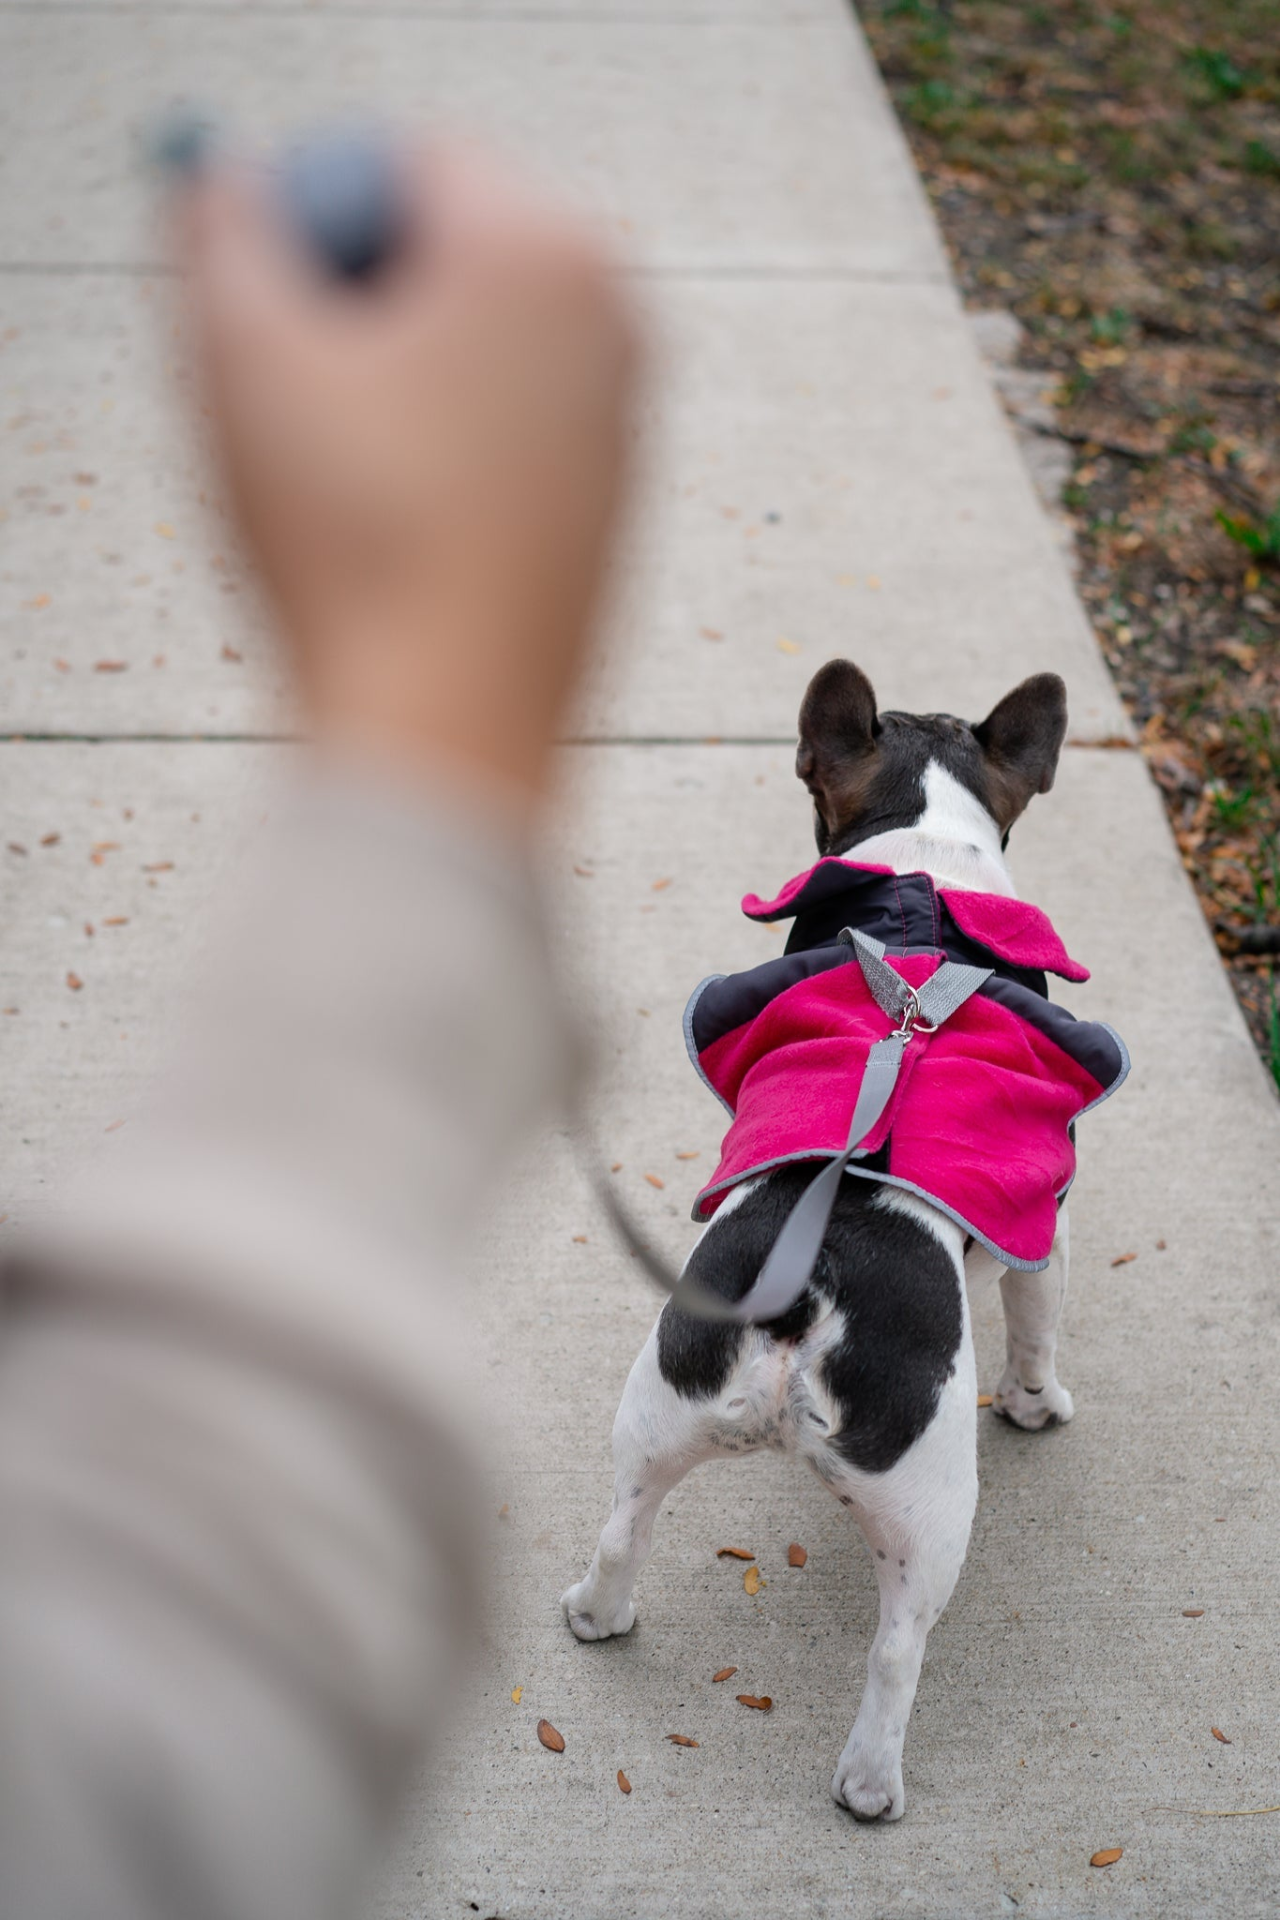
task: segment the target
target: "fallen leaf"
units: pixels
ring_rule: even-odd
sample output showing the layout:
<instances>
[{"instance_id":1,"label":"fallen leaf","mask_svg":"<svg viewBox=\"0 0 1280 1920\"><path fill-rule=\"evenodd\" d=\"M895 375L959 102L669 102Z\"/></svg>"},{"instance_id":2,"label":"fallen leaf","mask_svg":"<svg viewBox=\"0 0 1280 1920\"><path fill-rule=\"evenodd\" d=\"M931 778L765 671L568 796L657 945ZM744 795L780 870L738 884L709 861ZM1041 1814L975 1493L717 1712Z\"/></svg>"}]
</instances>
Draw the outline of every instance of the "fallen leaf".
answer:
<instances>
[{"instance_id":1,"label":"fallen leaf","mask_svg":"<svg viewBox=\"0 0 1280 1920\"><path fill-rule=\"evenodd\" d=\"M729 1557L746 1561L754 1561L756 1557L753 1552L735 1546L728 1546L717 1549L717 1557Z\"/></svg>"},{"instance_id":2,"label":"fallen leaf","mask_svg":"<svg viewBox=\"0 0 1280 1920\"><path fill-rule=\"evenodd\" d=\"M683 1747L698 1747L698 1741L682 1734L675 1733L666 1735L667 1740L673 1744Z\"/></svg>"},{"instance_id":3,"label":"fallen leaf","mask_svg":"<svg viewBox=\"0 0 1280 1920\"><path fill-rule=\"evenodd\" d=\"M497 1517L501 1520L509 1519L509 1503L505 1501L498 1511Z\"/></svg>"},{"instance_id":4,"label":"fallen leaf","mask_svg":"<svg viewBox=\"0 0 1280 1920\"><path fill-rule=\"evenodd\" d=\"M700 1157L700 1150L687 1150L685 1151L677 1151L675 1155L677 1160L686 1162Z\"/></svg>"},{"instance_id":5,"label":"fallen leaf","mask_svg":"<svg viewBox=\"0 0 1280 1920\"><path fill-rule=\"evenodd\" d=\"M105 926L123 926L129 924L129 920L128 916L112 916L104 919L102 923Z\"/></svg>"},{"instance_id":6,"label":"fallen leaf","mask_svg":"<svg viewBox=\"0 0 1280 1920\"><path fill-rule=\"evenodd\" d=\"M229 644L223 644L219 656L225 661L232 663L240 663L243 658L242 653Z\"/></svg>"},{"instance_id":7,"label":"fallen leaf","mask_svg":"<svg viewBox=\"0 0 1280 1920\"><path fill-rule=\"evenodd\" d=\"M1218 1727L1215 1726L1211 1727L1211 1735L1218 1741L1223 1744L1233 1744L1232 1740L1227 1736Z\"/></svg>"},{"instance_id":8,"label":"fallen leaf","mask_svg":"<svg viewBox=\"0 0 1280 1920\"><path fill-rule=\"evenodd\" d=\"M1113 1865L1121 1859L1124 1850L1120 1846L1101 1850L1092 1855L1090 1861L1090 1866L1101 1868Z\"/></svg>"},{"instance_id":9,"label":"fallen leaf","mask_svg":"<svg viewBox=\"0 0 1280 1920\"><path fill-rule=\"evenodd\" d=\"M83 981L77 974L72 971L68 971L66 978L66 984L69 989L73 991L80 991L83 987Z\"/></svg>"},{"instance_id":10,"label":"fallen leaf","mask_svg":"<svg viewBox=\"0 0 1280 1920\"><path fill-rule=\"evenodd\" d=\"M664 1189L665 1183L663 1179L655 1174L647 1171L644 1176L645 1180L653 1187L660 1190Z\"/></svg>"},{"instance_id":11,"label":"fallen leaf","mask_svg":"<svg viewBox=\"0 0 1280 1920\"><path fill-rule=\"evenodd\" d=\"M56 670L61 673L67 673L71 671L70 665L65 659L59 658L55 658L53 664Z\"/></svg>"},{"instance_id":12,"label":"fallen leaf","mask_svg":"<svg viewBox=\"0 0 1280 1920\"><path fill-rule=\"evenodd\" d=\"M977 1397L977 1405L979 1409L990 1407L993 1403L993 1394L979 1394Z\"/></svg>"},{"instance_id":13,"label":"fallen leaf","mask_svg":"<svg viewBox=\"0 0 1280 1920\"><path fill-rule=\"evenodd\" d=\"M1163 1238L1161 1238L1156 1241L1155 1245L1157 1250L1167 1250L1167 1241Z\"/></svg>"},{"instance_id":14,"label":"fallen leaf","mask_svg":"<svg viewBox=\"0 0 1280 1920\"><path fill-rule=\"evenodd\" d=\"M667 889L672 883L670 877L664 877L654 881L651 885L651 890L657 892Z\"/></svg>"},{"instance_id":15,"label":"fallen leaf","mask_svg":"<svg viewBox=\"0 0 1280 1920\"><path fill-rule=\"evenodd\" d=\"M25 608L32 610L43 610L51 604L51 596L47 593L40 593L24 603Z\"/></svg>"},{"instance_id":16,"label":"fallen leaf","mask_svg":"<svg viewBox=\"0 0 1280 1920\"><path fill-rule=\"evenodd\" d=\"M537 1725L537 1736L542 1745L549 1750L558 1753L565 1751L565 1741L562 1735L545 1719L540 1719Z\"/></svg>"},{"instance_id":17,"label":"fallen leaf","mask_svg":"<svg viewBox=\"0 0 1280 1920\"><path fill-rule=\"evenodd\" d=\"M1205 1610L1201 1608L1183 1609L1182 1617L1193 1619L1197 1619L1203 1617Z\"/></svg>"},{"instance_id":18,"label":"fallen leaf","mask_svg":"<svg viewBox=\"0 0 1280 1920\"><path fill-rule=\"evenodd\" d=\"M776 643L779 650L789 655L797 655L800 650L799 644L785 637L779 637Z\"/></svg>"},{"instance_id":19,"label":"fallen leaf","mask_svg":"<svg viewBox=\"0 0 1280 1920\"><path fill-rule=\"evenodd\" d=\"M176 537L174 528L169 524L165 522L157 522L154 529L157 535L170 541Z\"/></svg>"},{"instance_id":20,"label":"fallen leaf","mask_svg":"<svg viewBox=\"0 0 1280 1920\"><path fill-rule=\"evenodd\" d=\"M788 1548L788 1565L793 1568L803 1568L807 1561L807 1551L802 1545L792 1542Z\"/></svg>"},{"instance_id":21,"label":"fallen leaf","mask_svg":"<svg viewBox=\"0 0 1280 1920\"><path fill-rule=\"evenodd\" d=\"M94 663L94 672L113 673L127 670L128 663L121 660L112 660L104 659Z\"/></svg>"},{"instance_id":22,"label":"fallen leaf","mask_svg":"<svg viewBox=\"0 0 1280 1920\"><path fill-rule=\"evenodd\" d=\"M51 832L41 837L39 845L46 847L52 846L60 843L61 835L59 832Z\"/></svg>"},{"instance_id":23,"label":"fallen leaf","mask_svg":"<svg viewBox=\"0 0 1280 1920\"><path fill-rule=\"evenodd\" d=\"M7 847L8 851L17 855L23 856L27 856L28 850L26 846L15 842L8 842Z\"/></svg>"},{"instance_id":24,"label":"fallen leaf","mask_svg":"<svg viewBox=\"0 0 1280 1920\"><path fill-rule=\"evenodd\" d=\"M92 844L92 851L96 853L103 853L115 850L119 850L121 843L107 840Z\"/></svg>"},{"instance_id":25,"label":"fallen leaf","mask_svg":"<svg viewBox=\"0 0 1280 1920\"><path fill-rule=\"evenodd\" d=\"M1110 1264L1113 1269L1132 1262L1138 1257L1136 1251L1131 1251L1123 1254L1112 1259Z\"/></svg>"},{"instance_id":26,"label":"fallen leaf","mask_svg":"<svg viewBox=\"0 0 1280 1920\"><path fill-rule=\"evenodd\" d=\"M615 1173L622 1170L624 1163L620 1162L611 1163L610 1172Z\"/></svg>"},{"instance_id":27,"label":"fallen leaf","mask_svg":"<svg viewBox=\"0 0 1280 1920\"><path fill-rule=\"evenodd\" d=\"M588 1237L585 1235L574 1235L572 1237L574 1244L587 1244Z\"/></svg>"},{"instance_id":28,"label":"fallen leaf","mask_svg":"<svg viewBox=\"0 0 1280 1920\"><path fill-rule=\"evenodd\" d=\"M632 1790L631 1782L623 1770L618 1769L616 1777L618 1786L621 1792L625 1795L629 1795Z\"/></svg>"},{"instance_id":29,"label":"fallen leaf","mask_svg":"<svg viewBox=\"0 0 1280 1920\"><path fill-rule=\"evenodd\" d=\"M585 867L576 864L573 869L574 873L580 877L595 877L593 871Z\"/></svg>"},{"instance_id":30,"label":"fallen leaf","mask_svg":"<svg viewBox=\"0 0 1280 1920\"><path fill-rule=\"evenodd\" d=\"M747 1594L754 1598L767 1583L762 1578L757 1566L753 1565L746 1569L743 1578L743 1586Z\"/></svg>"},{"instance_id":31,"label":"fallen leaf","mask_svg":"<svg viewBox=\"0 0 1280 1920\"><path fill-rule=\"evenodd\" d=\"M518 1706L521 1702L523 1693L523 1686L515 1686L511 1692L511 1701Z\"/></svg>"},{"instance_id":32,"label":"fallen leaf","mask_svg":"<svg viewBox=\"0 0 1280 1920\"><path fill-rule=\"evenodd\" d=\"M881 584L880 579L874 575L868 575L866 582L867 588L873 591L879 591Z\"/></svg>"},{"instance_id":33,"label":"fallen leaf","mask_svg":"<svg viewBox=\"0 0 1280 1920\"><path fill-rule=\"evenodd\" d=\"M735 1666L727 1666L716 1672L712 1677L712 1683L715 1684L721 1683L735 1675L739 1669Z\"/></svg>"},{"instance_id":34,"label":"fallen leaf","mask_svg":"<svg viewBox=\"0 0 1280 1920\"><path fill-rule=\"evenodd\" d=\"M87 937L95 937L95 929L92 923L86 921L84 924L84 932Z\"/></svg>"},{"instance_id":35,"label":"fallen leaf","mask_svg":"<svg viewBox=\"0 0 1280 1920\"><path fill-rule=\"evenodd\" d=\"M118 1119L109 1124L104 1130L107 1133L111 1133L123 1127L126 1123L124 1119Z\"/></svg>"},{"instance_id":36,"label":"fallen leaf","mask_svg":"<svg viewBox=\"0 0 1280 1920\"><path fill-rule=\"evenodd\" d=\"M699 630L702 637L711 640L717 641L723 638L723 631L707 626L702 626Z\"/></svg>"},{"instance_id":37,"label":"fallen leaf","mask_svg":"<svg viewBox=\"0 0 1280 1920\"><path fill-rule=\"evenodd\" d=\"M771 1696L755 1696L747 1694L741 1694L736 1697L739 1703L746 1707L765 1712L771 1711L773 1703Z\"/></svg>"},{"instance_id":38,"label":"fallen leaf","mask_svg":"<svg viewBox=\"0 0 1280 1920\"><path fill-rule=\"evenodd\" d=\"M174 861L163 861L143 865L142 871L149 873L168 872L174 870Z\"/></svg>"}]
</instances>

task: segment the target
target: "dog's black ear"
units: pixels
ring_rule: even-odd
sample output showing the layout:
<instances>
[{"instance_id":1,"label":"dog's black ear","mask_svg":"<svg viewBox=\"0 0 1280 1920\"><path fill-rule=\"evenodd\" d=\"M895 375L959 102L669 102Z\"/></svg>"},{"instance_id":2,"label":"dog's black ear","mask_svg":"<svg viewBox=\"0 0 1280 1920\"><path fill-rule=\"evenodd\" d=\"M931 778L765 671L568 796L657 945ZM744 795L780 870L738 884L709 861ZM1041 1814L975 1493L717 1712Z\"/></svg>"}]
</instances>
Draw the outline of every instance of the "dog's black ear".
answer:
<instances>
[{"instance_id":1,"label":"dog's black ear","mask_svg":"<svg viewBox=\"0 0 1280 1920\"><path fill-rule=\"evenodd\" d=\"M1068 720L1065 683L1056 673L1041 673L1027 678L1003 698L972 731L987 760L993 811L1002 832L1006 832L1035 794L1051 790Z\"/></svg>"},{"instance_id":2,"label":"dog's black ear","mask_svg":"<svg viewBox=\"0 0 1280 1920\"><path fill-rule=\"evenodd\" d=\"M812 794L819 821L818 842L821 852L833 841L846 821L854 816L880 729L874 691L865 674L853 663L839 658L824 665L811 680L800 709L796 773Z\"/></svg>"}]
</instances>

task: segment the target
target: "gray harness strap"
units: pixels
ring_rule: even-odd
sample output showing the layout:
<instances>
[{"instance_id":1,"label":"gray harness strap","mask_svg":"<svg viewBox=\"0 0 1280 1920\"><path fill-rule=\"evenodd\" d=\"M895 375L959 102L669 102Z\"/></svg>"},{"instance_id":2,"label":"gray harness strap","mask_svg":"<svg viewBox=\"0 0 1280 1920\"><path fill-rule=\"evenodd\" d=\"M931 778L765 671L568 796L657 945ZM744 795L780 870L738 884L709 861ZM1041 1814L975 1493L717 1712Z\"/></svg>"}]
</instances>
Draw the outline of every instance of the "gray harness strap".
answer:
<instances>
[{"instance_id":1,"label":"gray harness strap","mask_svg":"<svg viewBox=\"0 0 1280 1920\"><path fill-rule=\"evenodd\" d=\"M932 1033L988 979L993 971L946 960L920 988L910 987L884 958L884 945L855 929L844 929L839 938L853 948L872 995L888 1017L900 1019L900 1027L870 1048L851 1121L846 1148L814 1177L795 1204L752 1288L723 1317L758 1323L778 1317L796 1302L812 1278L843 1174L850 1160L862 1156L861 1144L880 1119L895 1089L908 1043L915 1032ZM683 1280L672 1296L682 1306L680 1296ZM691 1299L687 1309L696 1313L701 1308Z\"/></svg>"}]
</instances>

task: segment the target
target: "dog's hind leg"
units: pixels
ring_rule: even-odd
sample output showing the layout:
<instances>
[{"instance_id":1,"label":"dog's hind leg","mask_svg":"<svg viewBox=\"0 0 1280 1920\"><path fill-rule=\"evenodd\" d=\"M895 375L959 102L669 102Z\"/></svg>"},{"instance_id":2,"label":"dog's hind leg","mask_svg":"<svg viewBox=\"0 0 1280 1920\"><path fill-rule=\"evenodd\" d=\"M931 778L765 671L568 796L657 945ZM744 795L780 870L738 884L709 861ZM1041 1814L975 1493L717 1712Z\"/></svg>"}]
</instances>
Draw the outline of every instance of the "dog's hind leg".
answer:
<instances>
[{"instance_id":1,"label":"dog's hind leg","mask_svg":"<svg viewBox=\"0 0 1280 1920\"><path fill-rule=\"evenodd\" d=\"M1067 1211L1065 1205L1060 1211L1049 1267L1036 1272L1004 1271L1000 1282L1006 1325L1007 1358L1004 1373L993 1397L993 1411L1026 1430L1038 1430L1071 1420L1074 1410L1072 1397L1056 1378L1056 1348L1058 1329L1067 1291L1069 1244Z\"/></svg>"},{"instance_id":2,"label":"dog's hind leg","mask_svg":"<svg viewBox=\"0 0 1280 1920\"><path fill-rule=\"evenodd\" d=\"M585 1577L563 1594L560 1601L573 1632L582 1640L602 1639L629 1631L635 1620L633 1585L651 1550L653 1523L663 1500L693 1466L719 1452L706 1402L684 1396L665 1379L659 1364L658 1330L656 1326L631 1369L612 1431L616 1482L612 1509Z\"/></svg>"},{"instance_id":3,"label":"dog's hind leg","mask_svg":"<svg viewBox=\"0 0 1280 1920\"><path fill-rule=\"evenodd\" d=\"M867 1686L831 1784L832 1796L861 1819L894 1821L904 1813L903 1747L929 1633L951 1596L964 1560L977 1497L976 1444L976 1374L967 1314L961 1344L930 1425L887 1472L875 1474L849 1468L830 1480L833 1490L853 1509L874 1556L879 1589L879 1627L869 1654Z\"/></svg>"}]
</instances>

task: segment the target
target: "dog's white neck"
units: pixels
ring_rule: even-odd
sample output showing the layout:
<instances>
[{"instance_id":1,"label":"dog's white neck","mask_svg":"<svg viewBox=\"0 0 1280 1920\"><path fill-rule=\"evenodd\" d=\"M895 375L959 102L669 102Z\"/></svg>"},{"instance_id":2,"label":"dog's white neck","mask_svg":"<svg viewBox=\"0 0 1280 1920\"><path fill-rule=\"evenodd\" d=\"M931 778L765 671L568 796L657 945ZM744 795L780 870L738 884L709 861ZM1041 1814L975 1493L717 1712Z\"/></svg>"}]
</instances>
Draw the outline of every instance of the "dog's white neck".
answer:
<instances>
[{"instance_id":1,"label":"dog's white neck","mask_svg":"<svg viewBox=\"0 0 1280 1920\"><path fill-rule=\"evenodd\" d=\"M1016 889L1002 851L998 826L979 799L936 761L930 762L924 774L925 810L912 826L873 835L845 851L843 858L889 866L898 872L926 871L937 885L964 891L981 891L1016 897Z\"/></svg>"}]
</instances>

